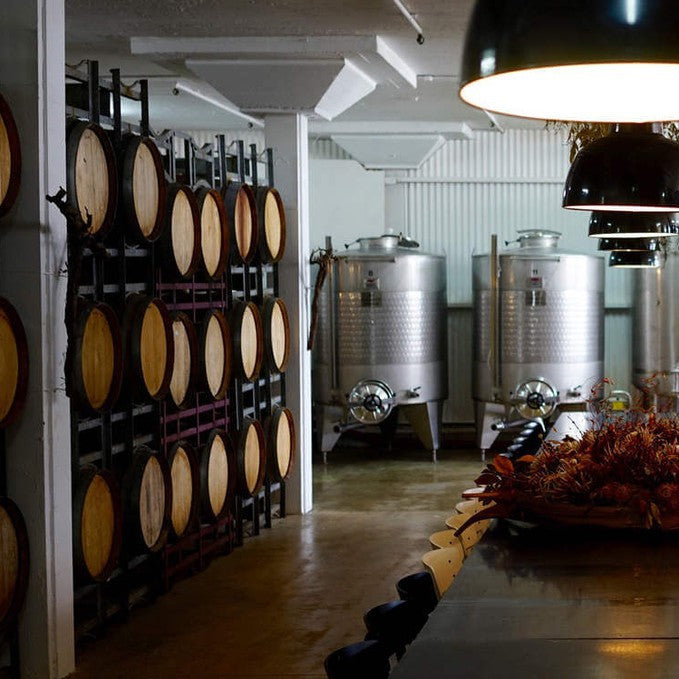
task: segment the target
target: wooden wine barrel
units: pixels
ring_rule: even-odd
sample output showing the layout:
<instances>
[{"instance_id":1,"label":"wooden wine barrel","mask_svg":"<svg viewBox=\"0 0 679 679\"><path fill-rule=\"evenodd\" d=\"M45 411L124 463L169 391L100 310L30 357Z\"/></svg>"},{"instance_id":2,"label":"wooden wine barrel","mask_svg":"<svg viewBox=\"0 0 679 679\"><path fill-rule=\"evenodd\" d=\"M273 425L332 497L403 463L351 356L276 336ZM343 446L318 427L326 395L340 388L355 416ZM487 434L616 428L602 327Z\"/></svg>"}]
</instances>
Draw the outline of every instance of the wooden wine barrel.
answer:
<instances>
[{"instance_id":1,"label":"wooden wine barrel","mask_svg":"<svg viewBox=\"0 0 679 679\"><path fill-rule=\"evenodd\" d=\"M29 552L27 530L22 514L14 502L6 497L0 497L0 633L13 623L24 602L28 582L29 566Z\"/></svg>"},{"instance_id":2,"label":"wooden wine barrel","mask_svg":"<svg viewBox=\"0 0 679 679\"><path fill-rule=\"evenodd\" d=\"M233 348L234 364L240 377L248 381L252 381L258 377L262 365L263 349L263 338L262 321L258 307L253 302L237 302L231 314L231 325L233 340Z\"/></svg>"},{"instance_id":3,"label":"wooden wine barrel","mask_svg":"<svg viewBox=\"0 0 679 679\"><path fill-rule=\"evenodd\" d=\"M283 373L287 368L290 352L290 324L286 306L282 299L273 297L265 297L261 313L263 330L264 354L264 364L269 371Z\"/></svg>"},{"instance_id":4,"label":"wooden wine barrel","mask_svg":"<svg viewBox=\"0 0 679 679\"><path fill-rule=\"evenodd\" d=\"M172 328L174 344L174 357L172 375L170 383L170 394L176 408L184 408L190 401L195 389L199 367L197 334L193 322L184 312L175 312L172 316Z\"/></svg>"},{"instance_id":5,"label":"wooden wine barrel","mask_svg":"<svg viewBox=\"0 0 679 679\"><path fill-rule=\"evenodd\" d=\"M276 188L260 186L256 190L256 205L258 218L259 246L260 255L262 262L277 262L281 260L284 254L286 242L286 224L285 213L281 197Z\"/></svg>"},{"instance_id":6,"label":"wooden wine barrel","mask_svg":"<svg viewBox=\"0 0 679 679\"><path fill-rule=\"evenodd\" d=\"M138 446L134 451L131 463L124 476L123 487L124 515L126 534L131 546L148 551L157 551L163 547L166 541L171 520L172 500L172 483L170 471L167 461L146 446Z\"/></svg>"},{"instance_id":7,"label":"wooden wine barrel","mask_svg":"<svg viewBox=\"0 0 679 679\"><path fill-rule=\"evenodd\" d=\"M118 196L118 184L115 157L111 143L105 131L99 125L78 120L69 124L67 131L66 156L67 166L67 194L70 204L79 211L85 224L89 214L92 220L88 232L103 238L113 224Z\"/></svg>"},{"instance_id":8,"label":"wooden wine barrel","mask_svg":"<svg viewBox=\"0 0 679 679\"><path fill-rule=\"evenodd\" d=\"M119 486L110 472L98 469L91 464L81 468L74 485L73 502L73 533L74 571L76 576L84 580L106 581L116 565L120 553L122 533L122 507Z\"/></svg>"},{"instance_id":9,"label":"wooden wine barrel","mask_svg":"<svg viewBox=\"0 0 679 679\"><path fill-rule=\"evenodd\" d=\"M203 379L205 386L213 398L218 400L223 398L230 382L232 370L232 347L231 332L226 318L220 310L211 310L203 322L201 345L202 350L201 359Z\"/></svg>"},{"instance_id":10,"label":"wooden wine barrel","mask_svg":"<svg viewBox=\"0 0 679 679\"><path fill-rule=\"evenodd\" d=\"M72 389L79 406L83 409L98 412L109 410L118 398L123 378L122 337L117 317L111 307L103 303L89 303L82 301L75 328L75 344L72 379Z\"/></svg>"},{"instance_id":11,"label":"wooden wine barrel","mask_svg":"<svg viewBox=\"0 0 679 679\"><path fill-rule=\"evenodd\" d=\"M236 450L237 474L237 485L239 493L247 497L257 494L263 485L266 471L267 458L264 432L260 423L253 419L245 417L242 427L238 434Z\"/></svg>"},{"instance_id":12,"label":"wooden wine barrel","mask_svg":"<svg viewBox=\"0 0 679 679\"><path fill-rule=\"evenodd\" d=\"M236 463L233 448L225 432L221 430L213 430L210 434L201 454L200 466L201 486L201 505L203 514L211 520L215 520L221 518L228 512L235 489L236 477Z\"/></svg>"},{"instance_id":13,"label":"wooden wine barrel","mask_svg":"<svg viewBox=\"0 0 679 679\"><path fill-rule=\"evenodd\" d=\"M172 375L174 358L174 343L171 319L166 306L160 299L154 299L135 292L127 297L123 328L127 367L127 372L137 395L159 400L165 397L169 390Z\"/></svg>"},{"instance_id":14,"label":"wooden wine barrel","mask_svg":"<svg viewBox=\"0 0 679 679\"><path fill-rule=\"evenodd\" d=\"M296 441L295 425L292 413L287 407L275 406L270 417L266 420L266 433L267 467L270 477L279 482L287 479L291 472L294 461Z\"/></svg>"},{"instance_id":15,"label":"wooden wine barrel","mask_svg":"<svg viewBox=\"0 0 679 679\"><path fill-rule=\"evenodd\" d=\"M13 306L5 298L0 298L0 428L4 428L17 420L23 408L26 398L28 379L28 353L26 336L22 322Z\"/></svg>"},{"instance_id":16,"label":"wooden wine barrel","mask_svg":"<svg viewBox=\"0 0 679 679\"><path fill-rule=\"evenodd\" d=\"M173 273L183 278L190 278L197 270L200 264L202 256L201 247L201 220L197 201L195 195L188 186L177 184L172 184L168 187L167 194L166 225L162 237L164 258L171 268Z\"/></svg>"},{"instance_id":17,"label":"wooden wine barrel","mask_svg":"<svg viewBox=\"0 0 679 679\"><path fill-rule=\"evenodd\" d=\"M4 215L10 210L16 199L19 190L21 178L21 152L19 136L15 121L11 110L5 99L0 94L0 217Z\"/></svg>"},{"instance_id":18,"label":"wooden wine barrel","mask_svg":"<svg viewBox=\"0 0 679 679\"><path fill-rule=\"evenodd\" d=\"M181 538L196 519L199 505L200 493L200 470L198 460L194 449L185 441L179 441L171 448L168 458L172 487L171 524L172 532L176 538Z\"/></svg>"},{"instance_id":19,"label":"wooden wine barrel","mask_svg":"<svg viewBox=\"0 0 679 679\"><path fill-rule=\"evenodd\" d=\"M256 200L253 191L249 185L236 182L229 182L223 192L226 210L231 228L231 249L234 259L247 263L251 261L258 249L258 226Z\"/></svg>"},{"instance_id":20,"label":"wooden wine barrel","mask_svg":"<svg viewBox=\"0 0 679 679\"><path fill-rule=\"evenodd\" d=\"M220 195L216 190L200 186L196 191L196 197L199 209L201 233L200 244L204 268L209 278L215 280L222 276L228 263L229 249L229 222L223 201Z\"/></svg>"},{"instance_id":21,"label":"wooden wine barrel","mask_svg":"<svg viewBox=\"0 0 679 679\"><path fill-rule=\"evenodd\" d=\"M153 242L160 236L165 224L166 194L166 185L162 160L155 142L149 138L130 134L123 137L121 156L121 198L127 233L136 242Z\"/></svg>"}]
</instances>

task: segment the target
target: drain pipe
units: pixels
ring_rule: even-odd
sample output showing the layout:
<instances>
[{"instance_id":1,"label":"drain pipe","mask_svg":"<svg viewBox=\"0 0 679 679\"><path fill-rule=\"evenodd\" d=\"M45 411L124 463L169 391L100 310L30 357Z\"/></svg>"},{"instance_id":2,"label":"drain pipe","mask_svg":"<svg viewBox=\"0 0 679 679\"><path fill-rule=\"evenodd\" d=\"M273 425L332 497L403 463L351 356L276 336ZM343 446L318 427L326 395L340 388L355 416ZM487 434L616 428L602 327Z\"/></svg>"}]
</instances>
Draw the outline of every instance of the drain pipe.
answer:
<instances>
[{"instance_id":1,"label":"drain pipe","mask_svg":"<svg viewBox=\"0 0 679 679\"><path fill-rule=\"evenodd\" d=\"M419 45L423 44L425 40L422 28L408 8L403 3L401 0L393 0L393 2L404 17L417 32L417 36L416 40Z\"/></svg>"}]
</instances>

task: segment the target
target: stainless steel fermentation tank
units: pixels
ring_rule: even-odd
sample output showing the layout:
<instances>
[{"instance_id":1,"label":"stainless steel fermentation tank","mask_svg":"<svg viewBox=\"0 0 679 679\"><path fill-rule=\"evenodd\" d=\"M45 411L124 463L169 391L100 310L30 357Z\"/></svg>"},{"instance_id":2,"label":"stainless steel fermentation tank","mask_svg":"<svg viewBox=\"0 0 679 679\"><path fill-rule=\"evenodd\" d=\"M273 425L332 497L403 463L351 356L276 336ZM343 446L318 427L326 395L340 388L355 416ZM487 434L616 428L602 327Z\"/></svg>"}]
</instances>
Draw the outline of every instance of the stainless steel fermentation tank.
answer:
<instances>
[{"instance_id":1,"label":"stainless steel fermentation tank","mask_svg":"<svg viewBox=\"0 0 679 679\"><path fill-rule=\"evenodd\" d=\"M603 378L604 264L602 257L565 251L558 247L559 233L545 230L519 231L518 246L498 253L495 237L489 254L473 256L473 311L474 315L473 388L478 446L485 452L492 444L501 429L512 419L549 418L557 409L585 407L591 388Z\"/></svg>"},{"instance_id":2,"label":"stainless steel fermentation tank","mask_svg":"<svg viewBox=\"0 0 679 679\"><path fill-rule=\"evenodd\" d=\"M633 318L633 385L642 391L647 406L655 406L661 409L677 410L679 391L679 252L672 250L667 253L664 265L659 268L639 269L635 271L635 280Z\"/></svg>"},{"instance_id":3,"label":"stainless steel fermentation tank","mask_svg":"<svg viewBox=\"0 0 679 679\"><path fill-rule=\"evenodd\" d=\"M321 449L325 456L334 446L343 431L361 425L383 423L396 406L404 413L422 442L435 456L438 448L442 402L447 396L446 280L445 256L421 252L417 243L396 234L386 234L379 237L359 238L357 248L337 254L320 298L317 341L314 362L314 396Z\"/></svg>"}]
</instances>

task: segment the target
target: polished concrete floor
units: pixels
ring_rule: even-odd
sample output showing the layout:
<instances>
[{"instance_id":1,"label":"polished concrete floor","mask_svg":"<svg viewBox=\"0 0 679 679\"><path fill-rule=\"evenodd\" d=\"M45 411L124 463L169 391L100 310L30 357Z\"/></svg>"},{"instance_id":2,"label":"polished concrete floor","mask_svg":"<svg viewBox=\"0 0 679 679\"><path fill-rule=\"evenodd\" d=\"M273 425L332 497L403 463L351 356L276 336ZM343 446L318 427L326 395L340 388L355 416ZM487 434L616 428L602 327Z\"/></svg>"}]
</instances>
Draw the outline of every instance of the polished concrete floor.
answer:
<instances>
[{"instance_id":1,"label":"polished concrete floor","mask_svg":"<svg viewBox=\"0 0 679 679\"><path fill-rule=\"evenodd\" d=\"M79 646L77 679L194 677L240 679L302 677L324 678L323 658L333 649L363 638L362 613L370 607L396 597L394 583L401 576L420 568L419 556L428 549L427 535L442 528L462 490L470 486L481 465L478 454L470 450L443 450L436 464L415 444L388 452L375 450L370 440L338 449L330 455L328 465L314 464L314 510L309 514L275 521L272 529L250 539L231 555L214 560L204 572L178 583L152 605L133 610L129 622L111 627L104 638Z\"/></svg>"}]
</instances>

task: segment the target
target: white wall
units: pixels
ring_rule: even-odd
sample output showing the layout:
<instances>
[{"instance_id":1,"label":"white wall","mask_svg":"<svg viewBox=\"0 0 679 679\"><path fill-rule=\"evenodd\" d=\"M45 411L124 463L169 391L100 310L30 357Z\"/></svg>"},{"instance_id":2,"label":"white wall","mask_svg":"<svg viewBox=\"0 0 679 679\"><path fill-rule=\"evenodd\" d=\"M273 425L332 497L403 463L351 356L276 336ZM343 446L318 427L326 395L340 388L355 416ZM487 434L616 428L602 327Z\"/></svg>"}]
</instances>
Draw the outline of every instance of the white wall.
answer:
<instances>
[{"instance_id":1,"label":"white wall","mask_svg":"<svg viewBox=\"0 0 679 679\"><path fill-rule=\"evenodd\" d=\"M312 158L310 162L310 208L311 248L325 247L325 236L332 236L334 248L339 249L361 236L381 235L385 229L385 220L384 173L380 171L367 171L355 160L332 160Z\"/></svg>"},{"instance_id":2,"label":"white wall","mask_svg":"<svg viewBox=\"0 0 679 679\"><path fill-rule=\"evenodd\" d=\"M570 212L561 207L562 188L569 166L569 150L561 136L541 129L476 132L474 140L448 142L417 170L382 175L386 183L386 216L365 217L377 179L352 167L353 160L311 161L311 242L322 243L326 231L343 234L345 225L334 219L329 207L338 195L348 188L354 193L346 208L355 214L351 223L362 236L380 232L371 226L381 219L397 230L403 229L420 242L423 249L446 253L448 258L449 344L449 398L444 411L444 422L473 421L471 393L471 254L488 251L491 234L496 233L502 239L513 240L518 229L545 228L563 232L562 246L584 252L596 253L596 243L586 235L589 213ZM622 388L628 388L631 374L631 318L629 312L632 279L629 271L611 270L607 267L606 280L605 373ZM310 144L318 156L337 157L332 142ZM345 240L335 239L335 248ZM313 181L317 166L319 170L318 179Z\"/></svg>"}]
</instances>

